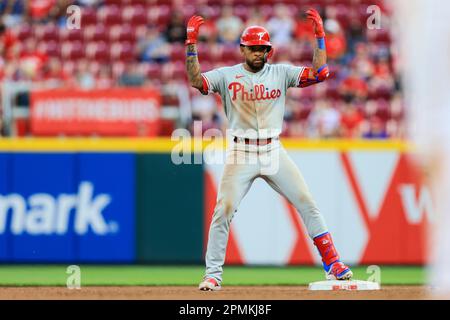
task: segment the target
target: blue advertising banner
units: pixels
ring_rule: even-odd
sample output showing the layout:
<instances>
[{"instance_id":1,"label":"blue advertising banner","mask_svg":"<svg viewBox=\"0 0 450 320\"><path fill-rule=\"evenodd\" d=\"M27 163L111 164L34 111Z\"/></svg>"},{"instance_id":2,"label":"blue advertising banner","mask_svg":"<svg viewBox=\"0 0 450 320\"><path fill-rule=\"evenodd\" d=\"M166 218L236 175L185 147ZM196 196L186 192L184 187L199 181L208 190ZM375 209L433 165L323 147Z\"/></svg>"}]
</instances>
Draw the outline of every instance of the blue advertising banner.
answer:
<instances>
[{"instance_id":1,"label":"blue advertising banner","mask_svg":"<svg viewBox=\"0 0 450 320\"><path fill-rule=\"evenodd\" d=\"M80 217L79 224L74 227L79 235L79 260L87 262L133 262L135 258L135 154L79 153L80 205L84 214Z\"/></svg>"},{"instance_id":2,"label":"blue advertising banner","mask_svg":"<svg viewBox=\"0 0 450 320\"><path fill-rule=\"evenodd\" d=\"M8 207L12 208L11 213L11 221L7 230L12 236L12 259L16 262L36 262L55 261L60 262L73 261L75 257L75 237L69 221L73 218L73 209L76 203L77 181L75 174L76 166L75 154L71 153L63 154L48 153L44 154L26 153L12 154L12 174L10 194L6 196Z\"/></svg>"},{"instance_id":3,"label":"blue advertising banner","mask_svg":"<svg viewBox=\"0 0 450 320\"><path fill-rule=\"evenodd\" d=\"M5 232L7 224L7 210L4 205L4 195L9 193L9 177L8 173L10 169L9 167L10 155L8 154L0 154L0 261L6 261L11 259L10 254L11 254L9 246L9 233Z\"/></svg>"},{"instance_id":4,"label":"blue advertising banner","mask_svg":"<svg viewBox=\"0 0 450 320\"><path fill-rule=\"evenodd\" d=\"M13 262L133 262L135 258L135 158L133 154L119 153L14 153L12 154L1 154L0 161L0 221L0 261Z\"/></svg>"}]
</instances>

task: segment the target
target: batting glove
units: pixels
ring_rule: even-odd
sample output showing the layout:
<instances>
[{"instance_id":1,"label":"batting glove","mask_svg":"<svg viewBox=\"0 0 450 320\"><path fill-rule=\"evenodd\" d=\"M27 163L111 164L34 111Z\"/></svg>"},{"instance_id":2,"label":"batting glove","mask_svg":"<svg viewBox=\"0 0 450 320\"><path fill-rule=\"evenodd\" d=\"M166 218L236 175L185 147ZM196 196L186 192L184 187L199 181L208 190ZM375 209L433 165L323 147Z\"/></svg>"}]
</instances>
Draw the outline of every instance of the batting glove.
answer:
<instances>
[{"instance_id":1,"label":"batting glove","mask_svg":"<svg viewBox=\"0 0 450 320\"><path fill-rule=\"evenodd\" d=\"M312 20L314 26L316 39L317 38L324 38L325 36L324 28L322 19L317 11L313 9L311 9L306 11L307 17L307 18Z\"/></svg>"},{"instance_id":2,"label":"batting glove","mask_svg":"<svg viewBox=\"0 0 450 320\"><path fill-rule=\"evenodd\" d=\"M187 39L185 42L186 45L192 44L196 44L199 30L199 28L203 23L204 25L204 19L200 16L192 16L189 20L187 26Z\"/></svg>"}]
</instances>

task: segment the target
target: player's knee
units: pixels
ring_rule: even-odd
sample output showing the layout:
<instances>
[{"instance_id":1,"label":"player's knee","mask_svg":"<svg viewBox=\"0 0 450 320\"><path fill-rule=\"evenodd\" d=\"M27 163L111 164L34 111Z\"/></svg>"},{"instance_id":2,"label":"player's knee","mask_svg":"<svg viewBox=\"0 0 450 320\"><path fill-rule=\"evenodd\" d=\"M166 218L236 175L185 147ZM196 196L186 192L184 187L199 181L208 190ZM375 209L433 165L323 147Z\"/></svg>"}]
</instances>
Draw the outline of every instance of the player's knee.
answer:
<instances>
[{"instance_id":1,"label":"player's knee","mask_svg":"<svg viewBox=\"0 0 450 320\"><path fill-rule=\"evenodd\" d=\"M233 201L228 199L220 199L217 203L215 213L215 215L226 217L228 218L228 217L232 216L235 210L235 207Z\"/></svg>"}]
</instances>

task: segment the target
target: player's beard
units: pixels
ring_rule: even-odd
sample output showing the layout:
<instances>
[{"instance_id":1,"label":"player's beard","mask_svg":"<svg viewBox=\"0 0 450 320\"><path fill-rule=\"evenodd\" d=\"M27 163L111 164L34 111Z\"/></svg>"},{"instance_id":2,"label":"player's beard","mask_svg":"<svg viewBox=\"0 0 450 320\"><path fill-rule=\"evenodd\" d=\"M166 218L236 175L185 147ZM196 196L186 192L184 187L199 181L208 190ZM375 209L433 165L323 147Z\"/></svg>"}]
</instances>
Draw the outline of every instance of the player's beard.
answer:
<instances>
[{"instance_id":1,"label":"player's beard","mask_svg":"<svg viewBox=\"0 0 450 320\"><path fill-rule=\"evenodd\" d=\"M261 63L254 63L257 61L256 59L252 61L253 60L246 59L246 63L252 71L257 72L261 70L264 67L265 63L264 58L261 58Z\"/></svg>"}]
</instances>

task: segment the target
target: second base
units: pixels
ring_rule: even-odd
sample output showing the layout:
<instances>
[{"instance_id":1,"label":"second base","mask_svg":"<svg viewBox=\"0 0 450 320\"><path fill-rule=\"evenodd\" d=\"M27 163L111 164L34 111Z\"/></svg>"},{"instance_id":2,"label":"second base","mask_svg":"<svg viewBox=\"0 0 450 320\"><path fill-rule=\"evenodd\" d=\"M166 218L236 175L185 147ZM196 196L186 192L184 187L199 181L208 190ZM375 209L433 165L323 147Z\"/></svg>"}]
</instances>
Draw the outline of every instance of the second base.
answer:
<instances>
[{"instance_id":1,"label":"second base","mask_svg":"<svg viewBox=\"0 0 450 320\"><path fill-rule=\"evenodd\" d=\"M350 280L346 281L338 280L330 280L326 281L313 282L309 284L309 290L315 290L334 291L343 290L347 291L350 290L354 291L365 290L380 290L380 286L379 283L366 281L356 280Z\"/></svg>"}]
</instances>

